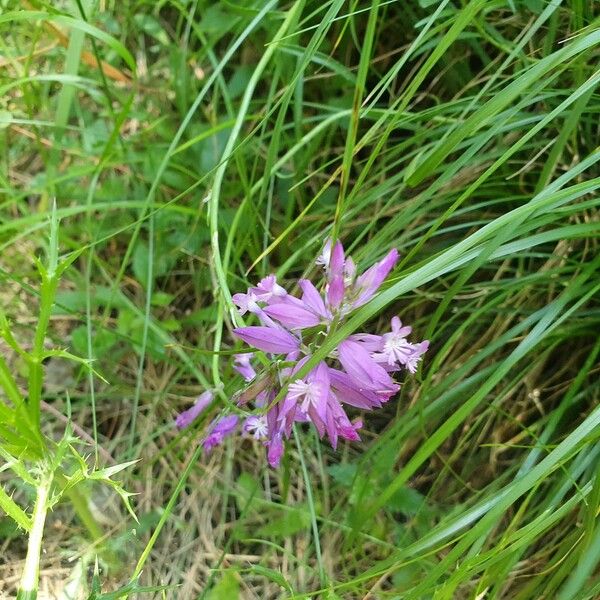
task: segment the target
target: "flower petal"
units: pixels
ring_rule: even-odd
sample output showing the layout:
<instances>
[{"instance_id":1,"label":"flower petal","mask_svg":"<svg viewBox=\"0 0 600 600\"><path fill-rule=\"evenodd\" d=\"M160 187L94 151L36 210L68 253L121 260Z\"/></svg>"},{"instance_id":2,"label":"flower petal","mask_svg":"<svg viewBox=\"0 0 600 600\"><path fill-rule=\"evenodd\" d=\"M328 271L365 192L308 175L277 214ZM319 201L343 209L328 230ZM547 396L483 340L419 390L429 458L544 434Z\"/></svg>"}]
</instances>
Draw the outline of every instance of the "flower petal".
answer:
<instances>
[{"instance_id":1,"label":"flower petal","mask_svg":"<svg viewBox=\"0 0 600 600\"><path fill-rule=\"evenodd\" d=\"M380 395L370 390L360 389L351 377L345 372L330 368L329 373L332 388L338 401L363 410L371 410L381 407L390 397L386 395Z\"/></svg>"},{"instance_id":2,"label":"flower petal","mask_svg":"<svg viewBox=\"0 0 600 600\"><path fill-rule=\"evenodd\" d=\"M412 327L408 326L403 326L401 321L398 316L394 316L391 320L391 324L392 332L396 335L400 337L407 337L412 331Z\"/></svg>"},{"instance_id":3,"label":"flower petal","mask_svg":"<svg viewBox=\"0 0 600 600\"><path fill-rule=\"evenodd\" d=\"M233 329L234 334L248 344L263 351L273 353L287 353L295 351L299 348L299 340L290 333L282 329L278 329L270 327L254 326Z\"/></svg>"},{"instance_id":4,"label":"flower petal","mask_svg":"<svg viewBox=\"0 0 600 600\"><path fill-rule=\"evenodd\" d=\"M381 260L373 265L357 278L356 283L356 289L359 295L353 304L354 308L360 306L372 298L385 279L398 261L399 255L397 249L393 249Z\"/></svg>"},{"instance_id":5,"label":"flower petal","mask_svg":"<svg viewBox=\"0 0 600 600\"><path fill-rule=\"evenodd\" d=\"M429 346L429 340L425 340L421 342L413 345L413 352L406 361L405 365L408 371L414 374L416 372L418 364L423 354L428 350Z\"/></svg>"},{"instance_id":6,"label":"flower petal","mask_svg":"<svg viewBox=\"0 0 600 600\"><path fill-rule=\"evenodd\" d=\"M324 244L323 249L321 253L317 258L315 262L316 265L322 265L326 270L329 266L331 257L331 246L332 240L328 237Z\"/></svg>"},{"instance_id":7,"label":"flower petal","mask_svg":"<svg viewBox=\"0 0 600 600\"><path fill-rule=\"evenodd\" d=\"M316 287L309 280L301 279L298 283L303 292L302 299L303 303L311 309L315 313L326 319L329 315L322 298Z\"/></svg>"},{"instance_id":8,"label":"flower petal","mask_svg":"<svg viewBox=\"0 0 600 600\"><path fill-rule=\"evenodd\" d=\"M278 433L271 438L267 445L267 455L268 461L271 467L275 468L279 467L284 450L284 445L281 433Z\"/></svg>"},{"instance_id":9,"label":"flower petal","mask_svg":"<svg viewBox=\"0 0 600 600\"><path fill-rule=\"evenodd\" d=\"M250 361L253 356L253 353L234 354L234 364L233 368L240 374L244 377L245 381L248 382L252 381L256 376L256 372L252 366Z\"/></svg>"},{"instance_id":10,"label":"flower petal","mask_svg":"<svg viewBox=\"0 0 600 600\"><path fill-rule=\"evenodd\" d=\"M242 293L233 294L232 299L238 308L239 315L243 315L247 312L255 313L260 311L260 307L257 303L258 299L252 291L246 294Z\"/></svg>"},{"instance_id":11,"label":"flower petal","mask_svg":"<svg viewBox=\"0 0 600 600\"><path fill-rule=\"evenodd\" d=\"M175 425L180 429L188 427L210 404L213 400L214 396L211 391L204 391L197 399L193 406L178 415L175 421Z\"/></svg>"},{"instance_id":12,"label":"flower petal","mask_svg":"<svg viewBox=\"0 0 600 600\"><path fill-rule=\"evenodd\" d=\"M337 448L338 434L337 425L333 413L329 410L327 417L326 427L328 436L332 447L335 451ZM334 401L337 402L337 400Z\"/></svg>"},{"instance_id":13,"label":"flower petal","mask_svg":"<svg viewBox=\"0 0 600 600\"><path fill-rule=\"evenodd\" d=\"M287 292L282 286L277 283L275 274L271 274L261 280L257 286L250 288L250 292L254 293L256 297L263 301L268 301L274 298L281 298L286 296Z\"/></svg>"},{"instance_id":14,"label":"flower petal","mask_svg":"<svg viewBox=\"0 0 600 600\"><path fill-rule=\"evenodd\" d=\"M298 305L285 302L280 302L267 307L263 310L267 315L275 319L285 326L294 329L299 329L314 326L320 324L320 317L307 308Z\"/></svg>"},{"instance_id":15,"label":"flower petal","mask_svg":"<svg viewBox=\"0 0 600 600\"><path fill-rule=\"evenodd\" d=\"M204 449L207 453L214 447L222 443L224 439L230 435L236 430L238 423L238 415L232 414L221 418L214 422L208 434L202 443Z\"/></svg>"},{"instance_id":16,"label":"flower petal","mask_svg":"<svg viewBox=\"0 0 600 600\"><path fill-rule=\"evenodd\" d=\"M351 335L348 339L355 341L361 344L367 351L371 352L375 352L382 351L384 346L384 340L383 336L379 335L362 333Z\"/></svg>"},{"instance_id":17,"label":"flower petal","mask_svg":"<svg viewBox=\"0 0 600 600\"><path fill-rule=\"evenodd\" d=\"M339 275L332 278L327 288L327 300L330 307L336 310L340 305L344 297L345 291L345 287L344 283L343 276Z\"/></svg>"},{"instance_id":18,"label":"flower petal","mask_svg":"<svg viewBox=\"0 0 600 600\"><path fill-rule=\"evenodd\" d=\"M338 240L335 244L331 253L329 265L329 269L330 277L335 277L343 275L345 260L344 251L342 243Z\"/></svg>"},{"instance_id":19,"label":"flower petal","mask_svg":"<svg viewBox=\"0 0 600 600\"><path fill-rule=\"evenodd\" d=\"M386 371L372 359L368 352L359 343L349 340L345 340L338 347L340 361L346 371L350 376L358 385L359 389L366 389L385 392L397 391L398 387L393 381Z\"/></svg>"},{"instance_id":20,"label":"flower petal","mask_svg":"<svg viewBox=\"0 0 600 600\"><path fill-rule=\"evenodd\" d=\"M316 397L313 405L317 414L322 422L325 423L327 418L327 404L330 393L330 388L329 369L325 362L321 362L307 375L307 380L312 383L316 391Z\"/></svg>"}]
</instances>

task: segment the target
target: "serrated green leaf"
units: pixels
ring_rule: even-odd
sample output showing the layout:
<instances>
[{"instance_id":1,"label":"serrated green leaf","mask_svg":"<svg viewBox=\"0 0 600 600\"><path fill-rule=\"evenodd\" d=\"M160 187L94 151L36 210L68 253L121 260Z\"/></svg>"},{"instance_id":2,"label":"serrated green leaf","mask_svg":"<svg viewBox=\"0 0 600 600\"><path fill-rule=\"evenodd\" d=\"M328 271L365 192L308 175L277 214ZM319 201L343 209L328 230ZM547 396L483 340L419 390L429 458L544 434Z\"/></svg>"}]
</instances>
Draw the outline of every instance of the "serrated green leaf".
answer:
<instances>
[{"instance_id":1,"label":"serrated green leaf","mask_svg":"<svg viewBox=\"0 0 600 600\"><path fill-rule=\"evenodd\" d=\"M79 364L84 367L105 383L109 383L97 370L92 367L92 361L73 354L63 349L52 349L54 350L49 350L43 353L43 358L55 357L59 358L63 358Z\"/></svg>"},{"instance_id":2,"label":"serrated green leaf","mask_svg":"<svg viewBox=\"0 0 600 600\"><path fill-rule=\"evenodd\" d=\"M122 463L94 471L90 476L91 479L97 479L95 478L105 479L109 479L114 475L134 465L140 461L140 459L133 460Z\"/></svg>"},{"instance_id":3,"label":"serrated green leaf","mask_svg":"<svg viewBox=\"0 0 600 600\"><path fill-rule=\"evenodd\" d=\"M1 485L0 488L0 509L2 510L10 517L21 527L26 531L29 531L31 527L31 520L27 514L19 507L5 491Z\"/></svg>"}]
</instances>

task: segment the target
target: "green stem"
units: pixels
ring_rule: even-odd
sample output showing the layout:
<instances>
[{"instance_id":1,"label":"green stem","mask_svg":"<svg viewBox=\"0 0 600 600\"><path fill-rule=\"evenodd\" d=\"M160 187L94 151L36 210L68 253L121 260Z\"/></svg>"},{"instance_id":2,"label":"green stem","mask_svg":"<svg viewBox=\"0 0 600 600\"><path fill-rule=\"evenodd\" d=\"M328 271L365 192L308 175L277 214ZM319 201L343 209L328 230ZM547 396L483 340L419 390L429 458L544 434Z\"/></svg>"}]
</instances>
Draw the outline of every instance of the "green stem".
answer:
<instances>
[{"instance_id":1,"label":"green stem","mask_svg":"<svg viewBox=\"0 0 600 600\"><path fill-rule=\"evenodd\" d=\"M48 499L52 482L52 476L46 476L42 478L37 489L37 494L32 519L32 525L29 537L27 553L19 590L16 600L35 600L37 597L37 593L39 577L39 566L44 527L48 506Z\"/></svg>"},{"instance_id":2,"label":"green stem","mask_svg":"<svg viewBox=\"0 0 600 600\"><path fill-rule=\"evenodd\" d=\"M149 556L166 522L171 515L179 496L187 481L192 470L196 464L199 457L202 451L202 446L198 445L185 468L160 518L158 523L140 557L132 574L131 582L135 582L141 573L145 563Z\"/></svg>"},{"instance_id":3,"label":"green stem","mask_svg":"<svg viewBox=\"0 0 600 600\"><path fill-rule=\"evenodd\" d=\"M43 274L40 298L40 312L34 340L34 346L30 356L31 356L29 368L29 411L33 421L39 431L40 425L40 410L43 375L43 369L42 362L44 355L44 342L48 327L58 280L55 275L48 276Z\"/></svg>"},{"instance_id":4,"label":"green stem","mask_svg":"<svg viewBox=\"0 0 600 600\"><path fill-rule=\"evenodd\" d=\"M327 586L327 578L323 564L319 531L317 522L315 506L312 491L311 482L308 471L301 442L296 428L294 425L293 430L294 439L298 450L301 468L303 476L311 520L311 524L320 581L322 587Z\"/></svg>"},{"instance_id":5,"label":"green stem","mask_svg":"<svg viewBox=\"0 0 600 600\"><path fill-rule=\"evenodd\" d=\"M222 161L216 170L208 204L209 224L211 236L212 264L218 285L219 293L218 297L219 307L217 315L213 348L215 352L212 364L212 374L215 387L221 387L218 352L220 351L225 309L229 310L232 315L237 315L237 310L233 302L222 260L219 242L219 209L221 188L229 162L233 155L237 138L243 126L252 98L254 91L260 80L265 69L276 49L280 40L287 32L290 25L301 12L304 2L298 1L288 12L284 21L271 42L266 48L247 85L238 110L238 115L222 154ZM268 10L267 6L277 4L272 2L264 5L261 11L265 14ZM253 21L258 22L258 14Z\"/></svg>"}]
</instances>

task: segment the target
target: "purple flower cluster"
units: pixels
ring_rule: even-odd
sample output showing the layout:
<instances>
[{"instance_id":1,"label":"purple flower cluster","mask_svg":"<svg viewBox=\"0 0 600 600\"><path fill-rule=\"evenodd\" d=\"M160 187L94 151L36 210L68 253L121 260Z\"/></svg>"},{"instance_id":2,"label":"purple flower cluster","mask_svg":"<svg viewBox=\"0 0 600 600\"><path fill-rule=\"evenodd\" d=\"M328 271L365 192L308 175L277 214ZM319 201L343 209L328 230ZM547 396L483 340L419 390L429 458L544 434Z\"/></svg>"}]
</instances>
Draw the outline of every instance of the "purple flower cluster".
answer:
<instances>
[{"instance_id":1,"label":"purple flower cluster","mask_svg":"<svg viewBox=\"0 0 600 600\"><path fill-rule=\"evenodd\" d=\"M326 434L335 449L340 438L353 441L359 440L360 420L351 421L344 410L345 405L364 410L379 408L399 391L400 386L392 377L393 373L405 369L414 374L421 357L428 348L429 342L412 343L407 340L412 328L403 325L397 316L392 319L390 332L379 335L360 333L351 335L303 377L296 376L318 347L324 335L334 330L346 315L372 298L397 262L399 253L394 249L359 276L352 258L346 257L341 243L328 241L316 263L324 268L326 279L321 293L309 279L299 279L300 297L290 294L270 275L244 293L234 295L233 299L241 315L252 313L261 324L234 329L234 334L250 346L272 355L272 364L258 375L251 362L253 353L235 355L233 368L241 374L248 385L236 398L240 407L252 401L257 411L243 421L241 432L265 443L269 465L278 466L284 451L284 443L290 436L294 422L312 422L321 438ZM239 417L231 414L212 422L203 444L207 451L238 429ZM178 417L177 425L183 428L205 408L201 396L196 405ZM286 392L281 401L274 402L283 388Z\"/></svg>"}]
</instances>

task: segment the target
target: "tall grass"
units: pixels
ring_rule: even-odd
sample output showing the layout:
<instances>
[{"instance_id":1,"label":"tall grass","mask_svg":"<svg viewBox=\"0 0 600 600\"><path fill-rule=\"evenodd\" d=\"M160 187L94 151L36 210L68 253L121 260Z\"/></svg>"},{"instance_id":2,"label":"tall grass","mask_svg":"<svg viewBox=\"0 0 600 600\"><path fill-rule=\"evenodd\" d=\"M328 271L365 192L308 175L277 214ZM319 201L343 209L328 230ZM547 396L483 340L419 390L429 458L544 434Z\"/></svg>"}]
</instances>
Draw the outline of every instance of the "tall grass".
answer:
<instances>
[{"instance_id":1,"label":"tall grass","mask_svg":"<svg viewBox=\"0 0 600 600\"><path fill-rule=\"evenodd\" d=\"M56 3L3 1L0 5L0 265L3 318L0 386L0 594L15 594L30 544L28 599L39 563L39 597L298 598L430 598L593 599L600 594L599 362L599 106L600 11L595 3L576 0L241 2L125 2L82 0ZM364 441L332 450L304 429L277 471L267 468L262 445L238 439L205 456L197 446L210 414L183 433L173 429L173 417L206 388L220 389L222 408L241 384L230 364L235 318L231 296L272 271L288 282L310 271L328 235L338 236L363 267L397 246L402 257L387 286L328 338L304 369L309 369L358 327L381 332L396 313L432 345L416 378L407 378L398 397L381 411L365 415ZM69 259L49 290L48 275L65 255ZM31 534L40 519L45 534L39 545ZM121 501L130 494L137 522Z\"/></svg>"}]
</instances>

